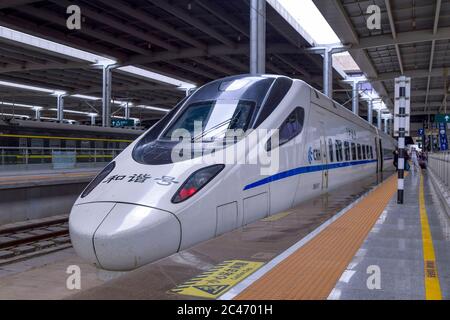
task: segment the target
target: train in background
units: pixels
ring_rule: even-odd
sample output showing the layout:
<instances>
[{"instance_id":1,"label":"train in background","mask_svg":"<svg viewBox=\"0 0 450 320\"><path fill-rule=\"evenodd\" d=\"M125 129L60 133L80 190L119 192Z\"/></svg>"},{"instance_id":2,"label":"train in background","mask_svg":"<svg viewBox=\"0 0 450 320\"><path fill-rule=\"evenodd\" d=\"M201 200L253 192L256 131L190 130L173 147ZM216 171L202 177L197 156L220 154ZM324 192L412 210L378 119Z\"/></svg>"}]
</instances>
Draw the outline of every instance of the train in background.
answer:
<instances>
[{"instance_id":1,"label":"train in background","mask_svg":"<svg viewBox=\"0 0 450 320\"><path fill-rule=\"evenodd\" d=\"M372 175L393 168L391 158L397 144L395 140L304 82L282 76L264 75L257 76L241 75L217 80L205 85L181 102L159 122L129 146L90 183L73 206L69 221L72 244L80 256L100 268L111 270L130 270L165 257L194 245L295 206L306 200ZM278 172L262 176L260 164L219 163L211 164L210 157L215 156L243 143L247 143L246 139L236 140L233 145L224 144L226 130L241 130L248 134L254 129L279 129L279 143L273 143L270 131L263 138L267 151L279 153ZM187 130L193 135L195 121L202 121L202 134L193 137L192 143L200 143L204 151L196 159L173 161L172 152L179 142L171 140L172 133L179 129ZM257 145L249 145L248 152Z\"/></svg>"},{"instance_id":2,"label":"train in background","mask_svg":"<svg viewBox=\"0 0 450 320\"><path fill-rule=\"evenodd\" d=\"M144 132L143 130L139 130L119 128L106 128L93 126L77 125L49 122L44 122L16 119L0 119L0 164L5 166L10 165L23 165L44 164L52 162L52 151L56 150L61 151L76 151L77 163L100 162L109 162Z\"/></svg>"}]
</instances>

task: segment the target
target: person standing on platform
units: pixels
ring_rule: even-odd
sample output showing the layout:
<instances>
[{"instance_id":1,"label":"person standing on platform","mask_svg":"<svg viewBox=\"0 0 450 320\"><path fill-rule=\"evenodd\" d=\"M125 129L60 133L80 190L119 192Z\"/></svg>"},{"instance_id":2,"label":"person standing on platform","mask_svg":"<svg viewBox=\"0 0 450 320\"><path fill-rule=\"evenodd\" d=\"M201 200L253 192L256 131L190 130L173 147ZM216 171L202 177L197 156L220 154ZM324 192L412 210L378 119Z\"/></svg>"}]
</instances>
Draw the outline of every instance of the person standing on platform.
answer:
<instances>
[{"instance_id":1,"label":"person standing on platform","mask_svg":"<svg viewBox=\"0 0 450 320\"><path fill-rule=\"evenodd\" d=\"M411 158L413 167L413 171L419 170L420 168L417 153L417 151L413 148L411 151Z\"/></svg>"},{"instance_id":2,"label":"person standing on platform","mask_svg":"<svg viewBox=\"0 0 450 320\"><path fill-rule=\"evenodd\" d=\"M397 147L393 152L394 160L393 159L393 164L396 169L397 172L398 170L398 158L399 154L398 149Z\"/></svg>"}]
</instances>

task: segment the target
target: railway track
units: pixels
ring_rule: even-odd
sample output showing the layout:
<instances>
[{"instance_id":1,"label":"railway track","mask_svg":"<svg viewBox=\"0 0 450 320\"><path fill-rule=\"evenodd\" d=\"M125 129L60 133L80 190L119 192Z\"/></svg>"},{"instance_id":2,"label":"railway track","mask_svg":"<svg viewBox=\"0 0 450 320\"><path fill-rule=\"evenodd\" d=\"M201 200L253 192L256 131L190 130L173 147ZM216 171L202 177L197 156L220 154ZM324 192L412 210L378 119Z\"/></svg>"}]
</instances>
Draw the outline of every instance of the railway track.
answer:
<instances>
[{"instance_id":1,"label":"railway track","mask_svg":"<svg viewBox=\"0 0 450 320\"><path fill-rule=\"evenodd\" d=\"M67 216L62 216L52 219L45 219L38 221L13 225L0 228L0 266L37 256L64 249L71 246L70 241Z\"/></svg>"}]
</instances>

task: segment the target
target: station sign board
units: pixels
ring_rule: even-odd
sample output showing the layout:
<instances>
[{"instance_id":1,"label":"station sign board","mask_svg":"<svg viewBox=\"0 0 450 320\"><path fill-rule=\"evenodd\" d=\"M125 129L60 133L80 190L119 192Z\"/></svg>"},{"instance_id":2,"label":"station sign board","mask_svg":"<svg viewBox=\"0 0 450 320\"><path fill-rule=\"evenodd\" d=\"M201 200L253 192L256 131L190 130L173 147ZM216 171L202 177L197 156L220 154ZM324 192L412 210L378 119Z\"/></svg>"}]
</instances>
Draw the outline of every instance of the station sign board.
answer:
<instances>
[{"instance_id":1,"label":"station sign board","mask_svg":"<svg viewBox=\"0 0 450 320\"><path fill-rule=\"evenodd\" d=\"M434 122L439 123L450 123L450 114L436 114L434 118Z\"/></svg>"},{"instance_id":2,"label":"station sign board","mask_svg":"<svg viewBox=\"0 0 450 320\"><path fill-rule=\"evenodd\" d=\"M448 143L447 132L446 123L439 123L439 135L440 149L441 151L445 151L448 150Z\"/></svg>"},{"instance_id":3,"label":"station sign board","mask_svg":"<svg viewBox=\"0 0 450 320\"><path fill-rule=\"evenodd\" d=\"M111 126L114 127L133 127L134 125L134 120L132 119L112 119L111 122Z\"/></svg>"}]
</instances>

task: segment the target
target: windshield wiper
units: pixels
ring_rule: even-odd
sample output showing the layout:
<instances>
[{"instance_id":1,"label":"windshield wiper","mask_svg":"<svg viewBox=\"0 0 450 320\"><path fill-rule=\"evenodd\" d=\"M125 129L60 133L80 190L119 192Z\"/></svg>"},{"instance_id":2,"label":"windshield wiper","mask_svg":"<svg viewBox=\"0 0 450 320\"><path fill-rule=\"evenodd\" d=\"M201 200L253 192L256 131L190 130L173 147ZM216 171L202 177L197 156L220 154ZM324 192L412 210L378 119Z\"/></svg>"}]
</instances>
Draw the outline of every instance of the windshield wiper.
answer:
<instances>
[{"instance_id":1,"label":"windshield wiper","mask_svg":"<svg viewBox=\"0 0 450 320\"><path fill-rule=\"evenodd\" d=\"M199 138L203 138L204 136L212 131L217 129L225 125L230 122L231 122L232 118L230 118L214 126L203 132L195 137L194 137L190 140L193 142L199 139Z\"/></svg>"}]
</instances>

